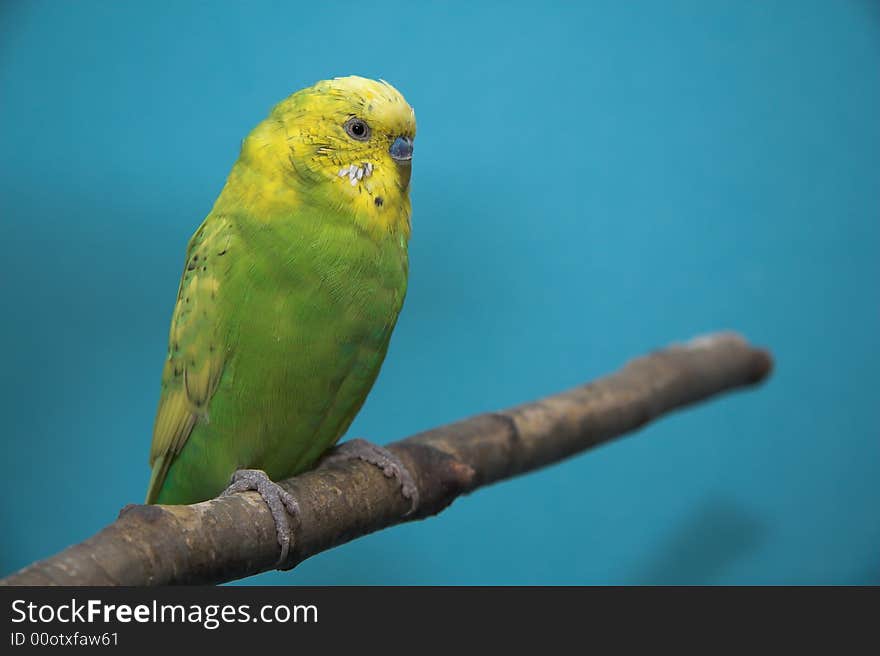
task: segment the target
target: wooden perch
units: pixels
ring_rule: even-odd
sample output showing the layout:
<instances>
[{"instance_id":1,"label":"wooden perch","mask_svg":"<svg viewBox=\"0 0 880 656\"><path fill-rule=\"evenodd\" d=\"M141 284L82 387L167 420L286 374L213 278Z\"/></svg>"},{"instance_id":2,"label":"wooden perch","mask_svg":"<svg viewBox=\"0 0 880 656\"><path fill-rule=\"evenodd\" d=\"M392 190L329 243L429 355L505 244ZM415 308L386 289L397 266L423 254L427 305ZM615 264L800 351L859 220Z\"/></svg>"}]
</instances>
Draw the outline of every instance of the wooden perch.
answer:
<instances>
[{"instance_id":1,"label":"wooden perch","mask_svg":"<svg viewBox=\"0 0 880 656\"><path fill-rule=\"evenodd\" d=\"M542 467L632 431L664 413L731 389L761 382L773 368L769 353L752 347L736 334L722 333L698 338L633 360L616 373L577 388L501 412L488 413L415 435L388 446L410 470L420 490L421 506L414 515L405 516L410 503L400 495L397 484L371 465L353 460L330 464L282 482L298 501L301 511L287 565L291 567L311 556L374 531L438 513L459 496L480 487ZM273 569L279 553L272 517L258 494L250 492L187 506L126 506L117 520L94 536L50 558L35 563L0 581L7 585L143 585L221 583Z\"/></svg>"}]
</instances>

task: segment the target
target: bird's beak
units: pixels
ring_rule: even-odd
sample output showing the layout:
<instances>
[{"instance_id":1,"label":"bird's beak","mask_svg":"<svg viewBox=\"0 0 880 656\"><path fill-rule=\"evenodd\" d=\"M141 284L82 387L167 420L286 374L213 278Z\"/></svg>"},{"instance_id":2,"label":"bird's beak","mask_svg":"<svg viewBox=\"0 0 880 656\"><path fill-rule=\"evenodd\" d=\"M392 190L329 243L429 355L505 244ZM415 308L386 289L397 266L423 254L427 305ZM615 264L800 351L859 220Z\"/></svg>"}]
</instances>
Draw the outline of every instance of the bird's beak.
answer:
<instances>
[{"instance_id":1,"label":"bird's beak","mask_svg":"<svg viewBox=\"0 0 880 656\"><path fill-rule=\"evenodd\" d=\"M398 136L391 145L389 152L396 163L401 164L410 164L412 159L413 151L413 142L411 138L403 136Z\"/></svg>"}]
</instances>

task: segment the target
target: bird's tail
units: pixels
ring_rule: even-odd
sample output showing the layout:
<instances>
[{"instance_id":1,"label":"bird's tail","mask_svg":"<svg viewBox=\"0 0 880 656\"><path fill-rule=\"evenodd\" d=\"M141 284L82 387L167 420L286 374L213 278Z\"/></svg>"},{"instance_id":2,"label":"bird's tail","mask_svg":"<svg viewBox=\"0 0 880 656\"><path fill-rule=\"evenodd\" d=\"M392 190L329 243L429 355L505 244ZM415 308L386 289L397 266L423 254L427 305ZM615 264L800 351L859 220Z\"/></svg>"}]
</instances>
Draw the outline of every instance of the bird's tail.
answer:
<instances>
[{"instance_id":1,"label":"bird's tail","mask_svg":"<svg viewBox=\"0 0 880 656\"><path fill-rule=\"evenodd\" d=\"M163 455L159 455L153 463L151 477L146 495L145 504L155 504L161 490L167 474L171 459Z\"/></svg>"}]
</instances>

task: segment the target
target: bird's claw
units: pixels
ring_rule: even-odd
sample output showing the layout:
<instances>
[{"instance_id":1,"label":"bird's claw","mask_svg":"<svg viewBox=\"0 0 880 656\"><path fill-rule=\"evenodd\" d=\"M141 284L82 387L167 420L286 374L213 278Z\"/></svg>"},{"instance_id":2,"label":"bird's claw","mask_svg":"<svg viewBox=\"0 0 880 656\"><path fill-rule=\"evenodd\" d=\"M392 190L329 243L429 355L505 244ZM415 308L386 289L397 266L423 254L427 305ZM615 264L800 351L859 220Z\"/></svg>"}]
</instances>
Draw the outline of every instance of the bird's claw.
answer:
<instances>
[{"instance_id":1,"label":"bird's claw","mask_svg":"<svg viewBox=\"0 0 880 656\"><path fill-rule=\"evenodd\" d=\"M281 548L281 552L277 565L280 570L287 559L291 544L291 529L288 514L296 518L299 513L299 507L293 496L272 480L262 470L248 469L236 470L229 486L222 492L221 496L227 496L241 492L256 491L262 498L267 505L274 520L278 542Z\"/></svg>"},{"instance_id":2,"label":"bird's claw","mask_svg":"<svg viewBox=\"0 0 880 656\"><path fill-rule=\"evenodd\" d=\"M358 459L378 467L386 477L396 479L400 483L402 496L412 503L406 515L412 514L419 507L419 490L411 474L399 459L387 449L363 439L357 438L348 441L336 447L324 461L326 463L342 460Z\"/></svg>"}]
</instances>

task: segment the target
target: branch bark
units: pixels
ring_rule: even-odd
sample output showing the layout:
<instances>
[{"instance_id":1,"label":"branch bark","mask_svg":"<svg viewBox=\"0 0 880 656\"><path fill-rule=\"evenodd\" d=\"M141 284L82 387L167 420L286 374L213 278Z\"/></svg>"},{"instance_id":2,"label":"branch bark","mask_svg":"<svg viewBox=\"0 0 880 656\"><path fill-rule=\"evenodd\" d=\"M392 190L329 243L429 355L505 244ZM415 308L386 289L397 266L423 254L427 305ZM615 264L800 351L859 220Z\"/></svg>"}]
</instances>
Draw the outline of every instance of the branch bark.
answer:
<instances>
[{"instance_id":1,"label":"branch bark","mask_svg":"<svg viewBox=\"0 0 880 656\"><path fill-rule=\"evenodd\" d=\"M355 460L329 464L282 483L298 500L301 512L287 566L291 567L311 556L376 530L438 513L459 496L488 484L537 469L635 430L664 413L738 387L752 385L765 379L773 366L769 352L751 347L737 334L721 333L698 338L633 360L616 373L565 392L499 412L486 413L413 436L388 446L410 470L420 490L421 506L414 515L405 516L409 504L399 492L397 484L371 465ZM270 512L257 494L250 492L187 506L125 506L116 521L85 541L0 580L4 585L146 585L220 583L266 571L275 567L279 549Z\"/></svg>"}]
</instances>

